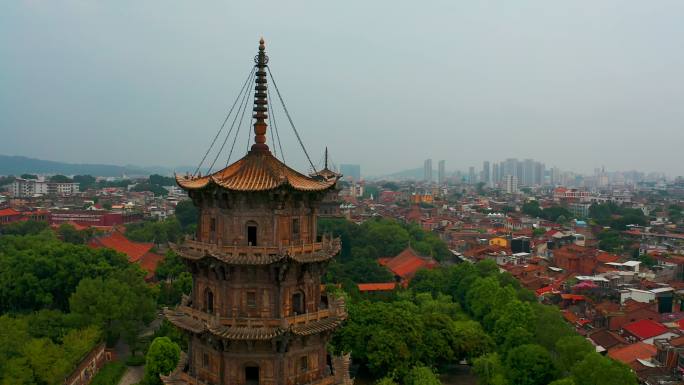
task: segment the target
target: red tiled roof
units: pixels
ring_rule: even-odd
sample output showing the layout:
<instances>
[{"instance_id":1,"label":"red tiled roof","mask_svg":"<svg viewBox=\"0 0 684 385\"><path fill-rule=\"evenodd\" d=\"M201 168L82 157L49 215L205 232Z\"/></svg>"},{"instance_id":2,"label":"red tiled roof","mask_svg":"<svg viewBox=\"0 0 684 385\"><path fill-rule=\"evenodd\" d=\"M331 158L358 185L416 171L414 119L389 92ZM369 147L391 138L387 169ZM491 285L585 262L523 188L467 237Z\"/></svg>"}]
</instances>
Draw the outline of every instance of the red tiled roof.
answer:
<instances>
[{"instance_id":1,"label":"red tiled roof","mask_svg":"<svg viewBox=\"0 0 684 385\"><path fill-rule=\"evenodd\" d=\"M394 274L403 278L408 278L414 275L419 269L426 268L431 268L435 266L435 262L424 259L419 256L409 247L393 258L386 262L387 268L391 270Z\"/></svg>"},{"instance_id":2,"label":"red tiled roof","mask_svg":"<svg viewBox=\"0 0 684 385\"><path fill-rule=\"evenodd\" d=\"M644 319L626 325L622 328L641 339L646 339L660 335L666 333L669 329L663 325L657 322L648 319Z\"/></svg>"},{"instance_id":3,"label":"red tiled roof","mask_svg":"<svg viewBox=\"0 0 684 385\"><path fill-rule=\"evenodd\" d=\"M561 298L564 300L580 301L584 301L585 299L586 298L582 295L570 294L561 294Z\"/></svg>"},{"instance_id":4,"label":"red tiled roof","mask_svg":"<svg viewBox=\"0 0 684 385\"><path fill-rule=\"evenodd\" d=\"M620 337L604 329L591 334L591 335L588 337L598 345L606 349L610 349L612 347L617 345L626 343L626 341Z\"/></svg>"},{"instance_id":5,"label":"red tiled roof","mask_svg":"<svg viewBox=\"0 0 684 385\"><path fill-rule=\"evenodd\" d=\"M148 281L153 279L158 265L165 257L162 255L151 252L146 252L138 261L138 262L142 269L148 272L145 278Z\"/></svg>"},{"instance_id":6,"label":"red tiled roof","mask_svg":"<svg viewBox=\"0 0 684 385\"><path fill-rule=\"evenodd\" d=\"M153 248L154 244L152 243L142 243L130 241L122 234L118 231L115 231L110 234L102 237L94 238L89 244L90 247L98 248L99 247L105 247L110 248L127 255L130 262L136 262Z\"/></svg>"},{"instance_id":7,"label":"red tiled roof","mask_svg":"<svg viewBox=\"0 0 684 385\"><path fill-rule=\"evenodd\" d=\"M1 209L0 212L0 217L13 216L17 216L21 215L21 212L11 208L7 208L5 209Z\"/></svg>"},{"instance_id":8,"label":"red tiled roof","mask_svg":"<svg viewBox=\"0 0 684 385\"><path fill-rule=\"evenodd\" d=\"M625 346L613 348L608 351L608 356L615 360L628 364L639 359L647 360L654 356L655 356L657 350L655 346L641 342L637 342L637 343Z\"/></svg>"},{"instance_id":9,"label":"red tiled roof","mask_svg":"<svg viewBox=\"0 0 684 385\"><path fill-rule=\"evenodd\" d=\"M394 290L396 286L396 282L391 282L387 283L364 283L358 284L358 288L360 292L386 291L390 291Z\"/></svg>"},{"instance_id":10,"label":"red tiled roof","mask_svg":"<svg viewBox=\"0 0 684 385\"><path fill-rule=\"evenodd\" d=\"M619 256L605 252L600 252L602 253L597 254L596 258L598 262L605 263L616 262L620 260Z\"/></svg>"},{"instance_id":11,"label":"red tiled roof","mask_svg":"<svg viewBox=\"0 0 684 385\"><path fill-rule=\"evenodd\" d=\"M535 292L537 296L540 296L547 293L554 291L554 288L551 286L547 286L536 290Z\"/></svg>"}]
</instances>

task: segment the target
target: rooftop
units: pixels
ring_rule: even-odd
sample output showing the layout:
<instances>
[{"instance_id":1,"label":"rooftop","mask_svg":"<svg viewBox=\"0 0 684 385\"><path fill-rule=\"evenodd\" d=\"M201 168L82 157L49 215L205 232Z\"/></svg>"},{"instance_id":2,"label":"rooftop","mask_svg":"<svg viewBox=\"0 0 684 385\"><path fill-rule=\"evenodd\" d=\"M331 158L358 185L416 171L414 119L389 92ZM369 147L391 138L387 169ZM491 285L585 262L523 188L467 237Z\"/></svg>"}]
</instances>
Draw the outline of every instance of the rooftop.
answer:
<instances>
[{"instance_id":1,"label":"rooftop","mask_svg":"<svg viewBox=\"0 0 684 385\"><path fill-rule=\"evenodd\" d=\"M669 331L669 329L660 323L648 319L644 319L626 325L622 328L641 340L646 339L661 335Z\"/></svg>"}]
</instances>

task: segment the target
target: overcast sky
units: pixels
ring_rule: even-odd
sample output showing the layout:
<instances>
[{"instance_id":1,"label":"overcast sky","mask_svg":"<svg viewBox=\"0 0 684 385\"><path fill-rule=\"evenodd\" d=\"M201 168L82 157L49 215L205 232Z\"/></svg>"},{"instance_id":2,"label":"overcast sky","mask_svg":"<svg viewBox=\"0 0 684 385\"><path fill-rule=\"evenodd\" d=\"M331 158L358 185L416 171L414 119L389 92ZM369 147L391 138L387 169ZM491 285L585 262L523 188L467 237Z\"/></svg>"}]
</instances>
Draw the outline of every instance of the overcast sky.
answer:
<instances>
[{"instance_id":1,"label":"overcast sky","mask_svg":"<svg viewBox=\"0 0 684 385\"><path fill-rule=\"evenodd\" d=\"M319 162L326 144L335 163L360 163L364 175L421 167L425 158L446 159L448 169L480 168L483 160L531 157L565 169L587 172L604 165L608 170L664 171L671 175L684 175L684 0L461 1L220 1L124 0L112 1L4 0L0 2L0 154L22 155L58 161L169 166L197 165L251 68L260 35L265 37L272 70L293 119L314 162ZM306 163L282 112L277 117L288 163L303 171ZM244 154L247 138L244 131L236 147Z\"/></svg>"}]
</instances>

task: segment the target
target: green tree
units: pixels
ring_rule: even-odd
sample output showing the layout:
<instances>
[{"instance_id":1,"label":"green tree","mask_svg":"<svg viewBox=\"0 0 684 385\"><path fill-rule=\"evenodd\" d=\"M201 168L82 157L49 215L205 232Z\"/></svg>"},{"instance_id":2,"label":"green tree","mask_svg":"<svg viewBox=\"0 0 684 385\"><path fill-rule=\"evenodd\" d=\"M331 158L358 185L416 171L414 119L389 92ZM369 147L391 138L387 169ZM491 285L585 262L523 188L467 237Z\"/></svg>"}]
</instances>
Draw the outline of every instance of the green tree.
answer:
<instances>
[{"instance_id":1,"label":"green tree","mask_svg":"<svg viewBox=\"0 0 684 385\"><path fill-rule=\"evenodd\" d=\"M10 359L15 356L20 355L23 347L30 339L28 328L28 324L26 319L15 318L8 315L2 315L0 318L0 373L3 373L7 371L6 366ZM16 362L15 365L20 365L20 362Z\"/></svg>"},{"instance_id":2,"label":"green tree","mask_svg":"<svg viewBox=\"0 0 684 385\"><path fill-rule=\"evenodd\" d=\"M543 305L535 302L531 304L533 313L535 314L535 325L533 331L535 343L541 345L550 351L557 347L557 343L561 338L571 336L576 336L576 332L568 324L562 316L560 311L557 307L550 305Z\"/></svg>"},{"instance_id":3,"label":"green tree","mask_svg":"<svg viewBox=\"0 0 684 385\"><path fill-rule=\"evenodd\" d=\"M487 353L494 349L494 340L484 331L479 323L474 321L469 320L467 321L459 321L453 322L453 332L455 336L455 351L454 355L456 359L466 359L470 361Z\"/></svg>"},{"instance_id":4,"label":"green tree","mask_svg":"<svg viewBox=\"0 0 684 385\"><path fill-rule=\"evenodd\" d=\"M0 176L0 187L8 185L13 183L16 179L16 177L12 176Z\"/></svg>"},{"instance_id":5,"label":"green tree","mask_svg":"<svg viewBox=\"0 0 684 385\"><path fill-rule=\"evenodd\" d=\"M71 368L71 364L60 347L48 339L33 339L24 346L22 350L22 355L27 358L30 366L33 370L35 376L41 383L53 385L57 385L68 373Z\"/></svg>"},{"instance_id":6,"label":"green tree","mask_svg":"<svg viewBox=\"0 0 684 385\"><path fill-rule=\"evenodd\" d=\"M158 245L165 244L168 242L178 242L182 240L182 231L179 221L175 218L170 218L163 221L149 221L127 224L125 233L126 237L134 241L143 242L153 242Z\"/></svg>"},{"instance_id":7,"label":"green tree","mask_svg":"<svg viewBox=\"0 0 684 385\"><path fill-rule=\"evenodd\" d=\"M542 213L542 210L539 205L539 201L533 200L523 204L522 208L522 212L527 215L534 217L541 217Z\"/></svg>"},{"instance_id":8,"label":"green tree","mask_svg":"<svg viewBox=\"0 0 684 385\"><path fill-rule=\"evenodd\" d=\"M25 179L38 179L38 176L34 174L29 174L25 173L20 176L20 178Z\"/></svg>"},{"instance_id":9,"label":"green tree","mask_svg":"<svg viewBox=\"0 0 684 385\"><path fill-rule=\"evenodd\" d=\"M0 228L0 233L7 235L31 235L38 234L43 231L49 228L47 222L41 221L37 221L30 220L26 221L22 221L9 224L4 226Z\"/></svg>"},{"instance_id":10,"label":"green tree","mask_svg":"<svg viewBox=\"0 0 684 385\"><path fill-rule=\"evenodd\" d=\"M557 367L564 372L569 372L574 365L583 360L586 355L595 351L592 345L583 337L576 335L559 338L556 344L555 350L557 354Z\"/></svg>"},{"instance_id":11,"label":"green tree","mask_svg":"<svg viewBox=\"0 0 684 385\"><path fill-rule=\"evenodd\" d=\"M478 381L480 385L503 385L507 384L506 375L506 369L502 363L498 353L490 353L475 359L473 363L473 371L478 377Z\"/></svg>"},{"instance_id":12,"label":"green tree","mask_svg":"<svg viewBox=\"0 0 684 385\"><path fill-rule=\"evenodd\" d=\"M34 376L33 368L30 366L28 358L23 356L21 357L14 357L4 362L3 366L0 362L0 385L32 385L36 383Z\"/></svg>"},{"instance_id":13,"label":"green tree","mask_svg":"<svg viewBox=\"0 0 684 385\"><path fill-rule=\"evenodd\" d=\"M620 232L611 229L609 230L604 230L599 233L597 237L599 241L599 248L606 251L613 252L623 252L626 243Z\"/></svg>"},{"instance_id":14,"label":"green tree","mask_svg":"<svg viewBox=\"0 0 684 385\"><path fill-rule=\"evenodd\" d=\"M621 363L600 355L597 353L593 352L586 355L583 360L576 364L572 369L573 378L576 385L637 385L637 380L634 374L629 367Z\"/></svg>"},{"instance_id":15,"label":"green tree","mask_svg":"<svg viewBox=\"0 0 684 385\"><path fill-rule=\"evenodd\" d=\"M181 257L171 249L165 254L165 258L161 261L157 267L156 271L156 275L159 280L174 279L178 277L182 273L186 271L186 268Z\"/></svg>"},{"instance_id":16,"label":"green tree","mask_svg":"<svg viewBox=\"0 0 684 385\"><path fill-rule=\"evenodd\" d=\"M395 380L391 377L383 377L374 384L377 385L398 385Z\"/></svg>"},{"instance_id":17,"label":"green tree","mask_svg":"<svg viewBox=\"0 0 684 385\"><path fill-rule=\"evenodd\" d=\"M174 178L172 177L168 177L157 174L151 174L148 179L150 184L152 185L161 186L175 186L176 182Z\"/></svg>"},{"instance_id":18,"label":"green tree","mask_svg":"<svg viewBox=\"0 0 684 385\"><path fill-rule=\"evenodd\" d=\"M164 196L168 195L168 190L163 187L159 185L152 184L147 182L142 182L144 183L139 183L132 187L131 191L139 192L143 192L148 191L154 193L155 196Z\"/></svg>"},{"instance_id":19,"label":"green tree","mask_svg":"<svg viewBox=\"0 0 684 385\"><path fill-rule=\"evenodd\" d=\"M186 230L192 225L196 225L198 221L199 212L191 200L183 200L178 203L175 208L175 215L183 229Z\"/></svg>"},{"instance_id":20,"label":"green tree","mask_svg":"<svg viewBox=\"0 0 684 385\"><path fill-rule=\"evenodd\" d=\"M569 377L561 379L557 380L556 380L550 383L549 385L575 385L575 384L574 380L570 377Z\"/></svg>"},{"instance_id":21,"label":"green tree","mask_svg":"<svg viewBox=\"0 0 684 385\"><path fill-rule=\"evenodd\" d=\"M73 182L72 179L68 178L69 177L62 175L58 174L51 177L50 178L50 182L57 183L69 183Z\"/></svg>"},{"instance_id":22,"label":"green tree","mask_svg":"<svg viewBox=\"0 0 684 385\"><path fill-rule=\"evenodd\" d=\"M432 369L428 367L424 366L414 366L404 378L403 385L440 385L441 383L439 379Z\"/></svg>"},{"instance_id":23,"label":"green tree","mask_svg":"<svg viewBox=\"0 0 684 385\"><path fill-rule=\"evenodd\" d=\"M160 282L159 285L158 304L171 306L178 305L181 301L183 295L189 295L192 287L192 276L187 272L181 272L178 277L170 282Z\"/></svg>"},{"instance_id":24,"label":"green tree","mask_svg":"<svg viewBox=\"0 0 684 385\"><path fill-rule=\"evenodd\" d=\"M180 357L180 348L177 344L173 342L167 337L158 337L153 340L146 355L146 362L144 380L147 385L160 385L161 381L158 375L168 375L176 366Z\"/></svg>"},{"instance_id":25,"label":"green tree","mask_svg":"<svg viewBox=\"0 0 684 385\"><path fill-rule=\"evenodd\" d=\"M117 270L138 269L138 267L130 265L124 255L107 248L95 249L84 246L60 242L52 232L47 231L36 235L22 236L0 236L0 311L23 312L50 308L64 311L68 310L69 298L82 278L107 276Z\"/></svg>"},{"instance_id":26,"label":"green tree","mask_svg":"<svg viewBox=\"0 0 684 385\"><path fill-rule=\"evenodd\" d=\"M101 278L86 278L82 280L69 300L71 312L80 319L82 324L94 324L102 327L106 331L107 339L110 343L125 331L133 335L123 334L130 342L134 342L134 338L142 327L153 318L155 307L154 299L144 282L141 274L129 276L133 272L128 272L117 277Z\"/></svg>"},{"instance_id":27,"label":"green tree","mask_svg":"<svg viewBox=\"0 0 684 385\"><path fill-rule=\"evenodd\" d=\"M58 236L65 242L76 244L84 244L93 236L94 232L92 229L77 230L74 226L68 223L64 223L59 226L57 232Z\"/></svg>"},{"instance_id":28,"label":"green tree","mask_svg":"<svg viewBox=\"0 0 684 385\"><path fill-rule=\"evenodd\" d=\"M508 377L513 385L546 385L554 379L556 372L552 359L548 351L541 346L532 344L518 346L510 351L507 356L506 365L508 372Z\"/></svg>"},{"instance_id":29,"label":"green tree","mask_svg":"<svg viewBox=\"0 0 684 385\"><path fill-rule=\"evenodd\" d=\"M81 191L85 191L90 188L94 186L96 183L96 178L90 175L75 175L73 178L73 182L78 183L79 183L79 190Z\"/></svg>"}]
</instances>

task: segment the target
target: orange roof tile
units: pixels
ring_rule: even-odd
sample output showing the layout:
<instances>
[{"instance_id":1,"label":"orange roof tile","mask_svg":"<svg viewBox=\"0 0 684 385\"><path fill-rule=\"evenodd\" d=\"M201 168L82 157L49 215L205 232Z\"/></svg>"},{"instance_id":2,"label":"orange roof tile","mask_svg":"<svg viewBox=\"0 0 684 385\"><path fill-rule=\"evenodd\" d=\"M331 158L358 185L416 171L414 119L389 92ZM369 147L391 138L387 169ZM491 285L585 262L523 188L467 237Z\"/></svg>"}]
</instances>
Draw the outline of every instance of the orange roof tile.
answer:
<instances>
[{"instance_id":1,"label":"orange roof tile","mask_svg":"<svg viewBox=\"0 0 684 385\"><path fill-rule=\"evenodd\" d=\"M408 247L395 257L386 262L386 265L394 274L403 278L408 278L414 275L420 268L431 268L435 266L435 262L424 259L417 255L412 248Z\"/></svg>"},{"instance_id":2,"label":"orange roof tile","mask_svg":"<svg viewBox=\"0 0 684 385\"><path fill-rule=\"evenodd\" d=\"M396 287L396 282L390 282L388 283L364 283L358 284L358 288L360 292L384 291L393 291Z\"/></svg>"},{"instance_id":3,"label":"orange roof tile","mask_svg":"<svg viewBox=\"0 0 684 385\"><path fill-rule=\"evenodd\" d=\"M625 346L613 348L608 351L608 356L618 361L628 364L639 359L647 360L656 355L657 350L655 346L641 342L637 342L637 343Z\"/></svg>"},{"instance_id":4,"label":"orange roof tile","mask_svg":"<svg viewBox=\"0 0 684 385\"><path fill-rule=\"evenodd\" d=\"M282 186L289 186L296 190L305 191L322 191L330 188L335 185L336 179L322 180L314 179L304 175L292 169L273 156L270 152L258 151L250 151L246 156L225 168L207 176L201 177L188 177L176 175L176 181L181 188L188 190L202 189L211 183L229 190L240 191L265 191L275 189Z\"/></svg>"},{"instance_id":5,"label":"orange roof tile","mask_svg":"<svg viewBox=\"0 0 684 385\"><path fill-rule=\"evenodd\" d=\"M117 231L115 231L110 234L105 236L95 238L89 242L89 246L96 248L101 247L105 247L110 248L127 255L130 262L136 262L153 248L154 244L152 243L141 243L128 240L124 235Z\"/></svg>"}]
</instances>

